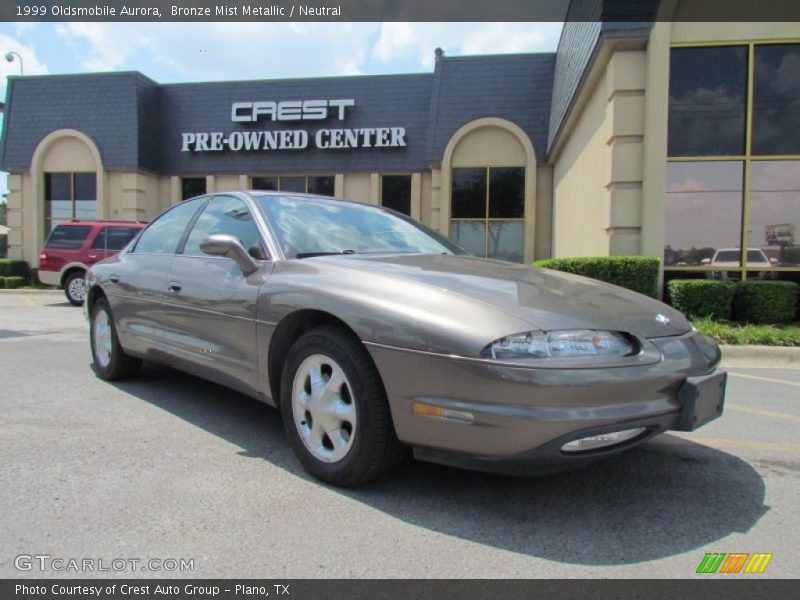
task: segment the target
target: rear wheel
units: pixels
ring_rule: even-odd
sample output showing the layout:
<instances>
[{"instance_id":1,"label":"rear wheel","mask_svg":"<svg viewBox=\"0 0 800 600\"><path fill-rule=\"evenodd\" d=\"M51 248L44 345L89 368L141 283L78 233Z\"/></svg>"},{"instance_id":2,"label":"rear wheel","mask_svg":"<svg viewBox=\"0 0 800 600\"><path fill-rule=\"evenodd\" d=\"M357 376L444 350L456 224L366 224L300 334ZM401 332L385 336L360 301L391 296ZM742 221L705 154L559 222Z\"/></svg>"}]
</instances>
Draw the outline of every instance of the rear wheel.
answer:
<instances>
[{"instance_id":1,"label":"rear wheel","mask_svg":"<svg viewBox=\"0 0 800 600\"><path fill-rule=\"evenodd\" d=\"M71 304L78 306L82 306L85 299L85 291L84 287L85 271L75 271L66 278L64 288L66 297Z\"/></svg>"},{"instance_id":2,"label":"rear wheel","mask_svg":"<svg viewBox=\"0 0 800 600\"><path fill-rule=\"evenodd\" d=\"M316 477L330 484L346 487L356 486L379 477L396 466L405 452L395 434L384 387L373 362L361 343L351 335L337 328L325 326L314 330L300 337L289 352L282 376L281 393L282 416L286 432L295 453L307 471Z\"/></svg>"},{"instance_id":3,"label":"rear wheel","mask_svg":"<svg viewBox=\"0 0 800 600\"><path fill-rule=\"evenodd\" d=\"M90 343L95 372L101 378L107 380L118 380L133 376L139 371L142 361L125 353L119 342L108 302L104 299L99 299L92 308L90 323Z\"/></svg>"}]
</instances>

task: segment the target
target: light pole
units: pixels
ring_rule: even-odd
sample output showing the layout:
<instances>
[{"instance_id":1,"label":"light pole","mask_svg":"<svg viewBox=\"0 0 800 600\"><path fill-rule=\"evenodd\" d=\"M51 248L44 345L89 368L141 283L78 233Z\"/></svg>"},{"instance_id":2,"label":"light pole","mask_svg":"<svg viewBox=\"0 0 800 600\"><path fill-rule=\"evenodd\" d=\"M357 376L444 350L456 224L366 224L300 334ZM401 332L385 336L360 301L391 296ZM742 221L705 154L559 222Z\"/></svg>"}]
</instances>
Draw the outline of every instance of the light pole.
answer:
<instances>
[{"instance_id":1,"label":"light pole","mask_svg":"<svg viewBox=\"0 0 800 600\"><path fill-rule=\"evenodd\" d=\"M5 56L5 60L10 63L15 61L15 57L19 59L20 67L20 75L24 75L24 71L23 62L22 56L18 53L14 51L8 51Z\"/></svg>"}]
</instances>

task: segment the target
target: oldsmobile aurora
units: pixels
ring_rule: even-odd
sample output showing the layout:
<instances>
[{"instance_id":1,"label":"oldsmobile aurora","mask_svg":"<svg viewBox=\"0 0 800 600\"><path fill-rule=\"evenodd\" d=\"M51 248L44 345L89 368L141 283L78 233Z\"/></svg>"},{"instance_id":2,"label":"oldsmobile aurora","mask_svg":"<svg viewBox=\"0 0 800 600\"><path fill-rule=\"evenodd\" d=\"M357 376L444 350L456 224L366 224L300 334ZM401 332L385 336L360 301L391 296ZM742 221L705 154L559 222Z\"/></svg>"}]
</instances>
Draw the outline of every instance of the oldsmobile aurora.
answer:
<instances>
[{"instance_id":1,"label":"oldsmobile aurora","mask_svg":"<svg viewBox=\"0 0 800 600\"><path fill-rule=\"evenodd\" d=\"M717 346L692 328L681 314L659 302L618 287L567 274L472 257L444 237L391 210L331 198L263 192L238 192L197 197L166 210L118 255L92 267L87 276L85 309L90 325L91 351L97 376L111 381L135 374L143 359L159 361L232 388L279 408L290 444L305 469L323 481L342 486L360 485L392 469L410 446L416 458L474 469L526 475L576 466L618 453L667 430L692 431L722 414L726 377Z\"/></svg>"}]
</instances>

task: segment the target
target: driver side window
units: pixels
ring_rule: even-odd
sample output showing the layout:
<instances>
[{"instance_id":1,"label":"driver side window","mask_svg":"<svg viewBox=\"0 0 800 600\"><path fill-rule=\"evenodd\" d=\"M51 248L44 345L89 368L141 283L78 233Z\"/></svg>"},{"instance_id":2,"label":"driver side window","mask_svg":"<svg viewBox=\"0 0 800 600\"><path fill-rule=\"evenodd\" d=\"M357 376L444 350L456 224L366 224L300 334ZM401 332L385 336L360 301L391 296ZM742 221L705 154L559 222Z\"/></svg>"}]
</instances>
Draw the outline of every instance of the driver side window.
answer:
<instances>
[{"instance_id":1,"label":"driver side window","mask_svg":"<svg viewBox=\"0 0 800 600\"><path fill-rule=\"evenodd\" d=\"M210 235L219 234L231 235L239 240L242 245L253 258L262 260L266 258L257 228L250 211L241 199L230 196L215 196L201 214L195 223L188 237L183 251L183 255L198 256L206 256L200 248L200 243Z\"/></svg>"}]
</instances>

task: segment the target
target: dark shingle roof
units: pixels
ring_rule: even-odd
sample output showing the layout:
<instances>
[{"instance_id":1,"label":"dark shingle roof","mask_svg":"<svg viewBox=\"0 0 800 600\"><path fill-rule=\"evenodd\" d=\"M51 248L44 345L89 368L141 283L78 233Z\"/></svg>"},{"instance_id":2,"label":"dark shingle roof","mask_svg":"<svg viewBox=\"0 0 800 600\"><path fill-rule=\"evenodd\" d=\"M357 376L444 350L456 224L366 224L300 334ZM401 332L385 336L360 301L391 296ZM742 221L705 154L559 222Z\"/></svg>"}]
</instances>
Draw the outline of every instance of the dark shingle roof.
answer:
<instances>
[{"instance_id":1,"label":"dark shingle roof","mask_svg":"<svg viewBox=\"0 0 800 600\"><path fill-rule=\"evenodd\" d=\"M445 58L437 62L429 121L427 159L440 161L447 143L455 131L467 122L483 117L493 116L507 119L522 128L530 138L538 157L543 158L545 154L555 54L522 54L512 55Z\"/></svg>"},{"instance_id":2,"label":"dark shingle roof","mask_svg":"<svg viewBox=\"0 0 800 600\"><path fill-rule=\"evenodd\" d=\"M660 0L571 0L565 23L563 27L558 47L554 73L553 92L549 122L547 148L548 154L566 119L595 54L596 49L604 35L612 35L623 32L633 33L639 31L646 35L656 17Z\"/></svg>"}]
</instances>

